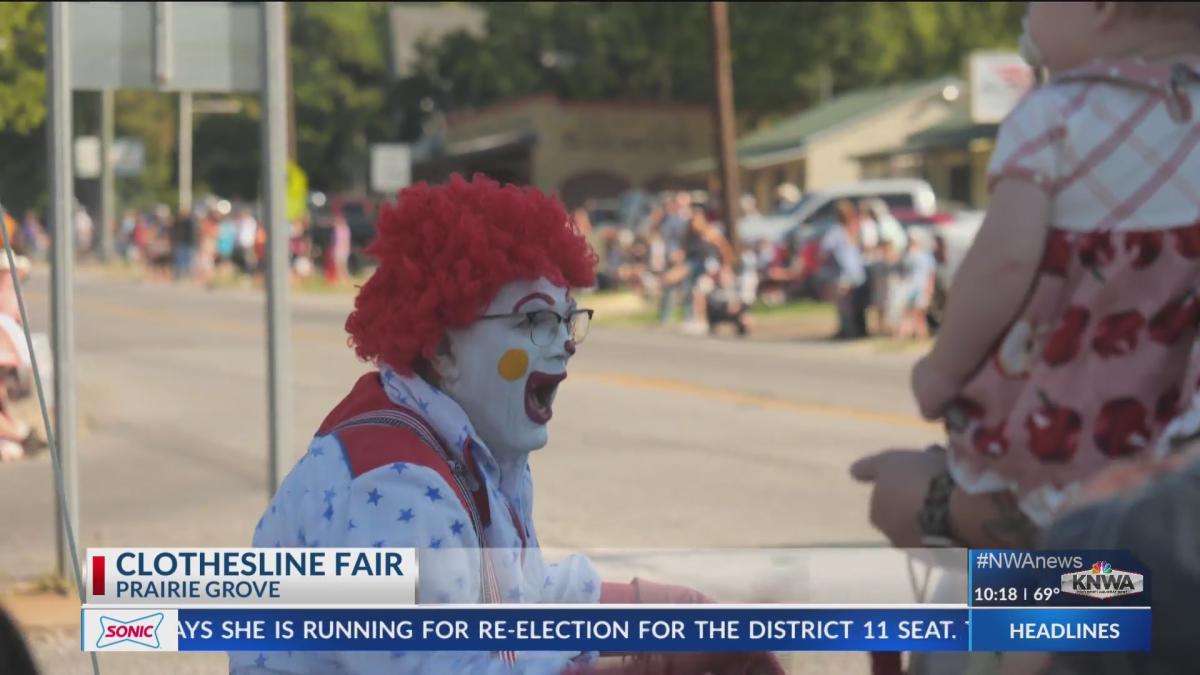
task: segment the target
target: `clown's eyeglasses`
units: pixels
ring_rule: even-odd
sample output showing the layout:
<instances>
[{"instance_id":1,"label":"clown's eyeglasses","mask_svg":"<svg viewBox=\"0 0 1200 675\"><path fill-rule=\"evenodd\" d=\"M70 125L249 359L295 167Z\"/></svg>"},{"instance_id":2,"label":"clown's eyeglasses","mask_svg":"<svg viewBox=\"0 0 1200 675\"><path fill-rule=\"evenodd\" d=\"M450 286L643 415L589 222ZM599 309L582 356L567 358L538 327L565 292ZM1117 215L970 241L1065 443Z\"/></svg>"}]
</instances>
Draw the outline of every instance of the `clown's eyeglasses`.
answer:
<instances>
[{"instance_id":1,"label":"clown's eyeglasses","mask_svg":"<svg viewBox=\"0 0 1200 675\"><path fill-rule=\"evenodd\" d=\"M565 322L571 341L578 345L583 342L587 335L594 309L575 309L565 317L552 310L544 309L538 311L485 315L478 318L483 319L521 318L530 328L530 337L535 345L543 347L550 346L557 337L560 324Z\"/></svg>"}]
</instances>

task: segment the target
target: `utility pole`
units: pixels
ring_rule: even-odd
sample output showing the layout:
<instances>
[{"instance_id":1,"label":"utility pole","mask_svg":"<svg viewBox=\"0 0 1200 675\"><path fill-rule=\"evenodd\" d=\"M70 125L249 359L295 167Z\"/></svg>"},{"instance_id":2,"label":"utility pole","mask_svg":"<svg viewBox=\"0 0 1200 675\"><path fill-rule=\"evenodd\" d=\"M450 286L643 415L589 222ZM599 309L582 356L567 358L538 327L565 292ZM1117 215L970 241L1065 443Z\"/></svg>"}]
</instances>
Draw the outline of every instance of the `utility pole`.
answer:
<instances>
[{"instance_id":1,"label":"utility pole","mask_svg":"<svg viewBox=\"0 0 1200 675\"><path fill-rule=\"evenodd\" d=\"M97 252L101 261L109 261L113 255L113 228L116 222L115 211L115 188L113 154L114 138L114 90L106 88L101 91L101 145L101 208L99 228L97 230Z\"/></svg>"},{"instance_id":2,"label":"utility pole","mask_svg":"<svg viewBox=\"0 0 1200 675\"><path fill-rule=\"evenodd\" d=\"M48 2L48 43L47 118L50 184L50 221L52 228L53 261L51 285L53 370L55 411L54 430L59 455L62 494L56 502L56 570L61 577L70 579L73 575L72 551L77 549L78 541L72 541L67 523L75 523L75 533L79 533L78 472L76 437L76 416L72 287L74 248L74 203L72 165L72 100L67 39L70 2Z\"/></svg>"},{"instance_id":3,"label":"utility pole","mask_svg":"<svg viewBox=\"0 0 1200 675\"><path fill-rule=\"evenodd\" d=\"M726 227L726 235L736 254L741 251L737 231L737 221L739 206L739 168L736 157L735 138L734 100L731 64L727 2L714 1L709 4L712 33L714 93L714 124L716 135L717 160L721 185L722 219Z\"/></svg>"},{"instance_id":4,"label":"utility pole","mask_svg":"<svg viewBox=\"0 0 1200 675\"><path fill-rule=\"evenodd\" d=\"M178 177L179 209L183 211L190 211L193 202L192 187L192 173L193 161L192 157L193 139L193 100L191 91L181 91L179 95L178 163Z\"/></svg>"},{"instance_id":5,"label":"utility pole","mask_svg":"<svg viewBox=\"0 0 1200 675\"><path fill-rule=\"evenodd\" d=\"M283 27L284 35L283 56L286 69L287 139L287 145L288 159L293 162L298 162L298 143L296 131L295 104L295 99L293 83L293 71L291 58L290 37L290 10L287 3L283 3Z\"/></svg>"},{"instance_id":6,"label":"utility pole","mask_svg":"<svg viewBox=\"0 0 1200 675\"><path fill-rule=\"evenodd\" d=\"M291 365L289 305L289 251L290 226L286 217L287 103L285 88L286 71L285 50L287 39L283 3L263 2L262 123L262 185L263 223L268 233L266 258L268 391L269 444L267 474L268 496L274 495L284 476L287 462L291 457L292 390L285 378Z\"/></svg>"}]
</instances>

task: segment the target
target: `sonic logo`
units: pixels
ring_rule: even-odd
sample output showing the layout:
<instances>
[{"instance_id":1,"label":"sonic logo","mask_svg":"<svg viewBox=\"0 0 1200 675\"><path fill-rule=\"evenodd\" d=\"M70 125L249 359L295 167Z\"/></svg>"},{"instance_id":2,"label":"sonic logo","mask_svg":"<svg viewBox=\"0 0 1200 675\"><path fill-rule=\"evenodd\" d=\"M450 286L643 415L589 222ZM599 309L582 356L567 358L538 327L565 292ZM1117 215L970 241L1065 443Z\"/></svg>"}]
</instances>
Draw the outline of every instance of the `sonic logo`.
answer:
<instances>
[{"instance_id":1,"label":"sonic logo","mask_svg":"<svg viewBox=\"0 0 1200 675\"><path fill-rule=\"evenodd\" d=\"M96 645L97 649L109 648L122 643L128 642L153 649L160 649L160 643L158 633L158 629L164 619L164 615L162 611L127 621L122 621L110 616L100 616L101 634Z\"/></svg>"},{"instance_id":2,"label":"sonic logo","mask_svg":"<svg viewBox=\"0 0 1200 675\"><path fill-rule=\"evenodd\" d=\"M1099 599L1106 599L1141 593L1144 589L1143 575L1115 569L1106 561L1097 561L1087 570L1063 574L1061 578L1061 591L1066 593Z\"/></svg>"}]
</instances>

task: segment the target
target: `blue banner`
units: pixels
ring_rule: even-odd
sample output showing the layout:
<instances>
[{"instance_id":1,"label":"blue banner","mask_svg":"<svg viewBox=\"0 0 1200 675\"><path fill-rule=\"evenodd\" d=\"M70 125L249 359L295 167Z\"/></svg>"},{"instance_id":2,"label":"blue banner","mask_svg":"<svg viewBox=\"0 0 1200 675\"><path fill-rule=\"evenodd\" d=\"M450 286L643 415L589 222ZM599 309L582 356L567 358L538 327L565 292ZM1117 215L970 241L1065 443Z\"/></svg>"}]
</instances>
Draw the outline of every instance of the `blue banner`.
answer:
<instances>
[{"instance_id":1,"label":"blue banner","mask_svg":"<svg viewBox=\"0 0 1200 675\"><path fill-rule=\"evenodd\" d=\"M1019 609L997 608L972 610L972 651L1120 652L1149 651L1151 639L1151 609Z\"/></svg>"},{"instance_id":2,"label":"blue banner","mask_svg":"<svg viewBox=\"0 0 1200 675\"><path fill-rule=\"evenodd\" d=\"M599 651L623 652L736 651L966 651L968 643L967 609L835 609L607 608L600 607L575 609L503 608L360 610L315 610L179 609L179 651Z\"/></svg>"},{"instance_id":3,"label":"blue banner","mask_svg":"<svg viewBox=\"0 0 1200 675\"><path fill-rule=\"evenodd\" d=\"M85 607L82 611L81 648L86 650L185 651L596 651L604 652L855 651L961 652L966 651L1145 651L1151 646L1151 612L1149 608L990 608L902 607L852 608L797 606L704 606L652 607L597 605L590 606L414 607L393 609L123 608Z\"/></svg>"}]
</instances>

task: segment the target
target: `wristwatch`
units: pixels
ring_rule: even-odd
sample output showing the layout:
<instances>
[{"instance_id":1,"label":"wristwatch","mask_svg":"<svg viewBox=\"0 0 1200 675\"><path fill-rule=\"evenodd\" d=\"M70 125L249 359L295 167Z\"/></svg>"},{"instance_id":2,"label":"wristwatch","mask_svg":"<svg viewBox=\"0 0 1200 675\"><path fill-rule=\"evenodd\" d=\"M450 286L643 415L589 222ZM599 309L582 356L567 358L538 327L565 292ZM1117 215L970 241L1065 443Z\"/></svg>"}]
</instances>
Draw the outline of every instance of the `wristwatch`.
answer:
<instances>
[{"instance_id":1,"label":"wristwatch","mask_svg":"<svg viewBox=\"0 0 1200 675\"><path fill-rule=\"evenodd\" d=\"M950 524L949 501L956 482L947 468L931 479L922 507L918 515L918 522L922 535L922 545L929 547L955 547L959 545L952 536ZM932 452L944 453L944 449L939 446L933 446L928 449Z\"/></svg>"}]
</instances>

